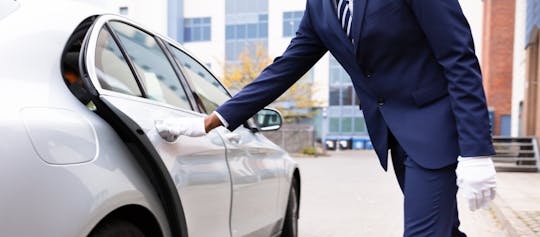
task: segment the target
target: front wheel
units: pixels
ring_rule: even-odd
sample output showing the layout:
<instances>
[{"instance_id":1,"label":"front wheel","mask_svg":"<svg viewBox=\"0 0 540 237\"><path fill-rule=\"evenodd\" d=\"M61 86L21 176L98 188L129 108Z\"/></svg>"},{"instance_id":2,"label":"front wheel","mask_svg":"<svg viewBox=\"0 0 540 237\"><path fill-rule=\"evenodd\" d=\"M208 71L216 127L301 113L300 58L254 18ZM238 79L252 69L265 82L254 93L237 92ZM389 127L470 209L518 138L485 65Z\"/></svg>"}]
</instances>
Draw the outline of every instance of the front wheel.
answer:
<instances>
[{"instance_id":1,"label":"front wheel","mask_svg":"<svg viewBox=\"0 0 540 237\"><path fill-rule=\"evenodd\" d=\"M299 207L298 204L298 196L296 188L294 184L291 187L289 195L287 207L284 224L282 233L281 237L297 237L298 235L298 217L299 219L298 212Z\"/></svg>"},{"instance_id":2,"label":"front wheel","mask_svg":"<svg viewBox=\"0 0 540 237\"><path fill-rule=\"evenodd\" d=\"M145 237L147 236L136 226L130 222L122 220L113 220L109 222L101 224L94 230L89 234L89 237Z\"/></svg>"}]
</instances>

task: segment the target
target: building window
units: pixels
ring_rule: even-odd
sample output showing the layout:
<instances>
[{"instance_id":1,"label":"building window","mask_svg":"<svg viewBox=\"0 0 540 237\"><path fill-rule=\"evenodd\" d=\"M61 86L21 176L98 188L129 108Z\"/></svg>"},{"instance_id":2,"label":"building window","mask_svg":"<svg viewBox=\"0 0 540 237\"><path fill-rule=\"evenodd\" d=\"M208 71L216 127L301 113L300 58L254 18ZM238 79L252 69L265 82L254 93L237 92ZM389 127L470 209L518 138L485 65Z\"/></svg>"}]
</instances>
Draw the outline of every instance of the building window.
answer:
<instances>
[{"instance_id":1,"label":"building window","mask_svg":"<svg viewBox=\"0 0 540 237\"><path fill-rule=\"evenodd\" d=\"M329 92L329 105L332 106L339 106L340 104L340 92L339 88L330 87Z\"/></svg>"},{"instance_id":2,"label":"building window","mask_svg":"<svg viewBox=\"0 0 540 237\"><path fill-rule=\"evenodd\" d=\"M211 41L211 17L204 17L202 18L184 18L184 42Z\"/></svg>"},{"instance_id":3,"label":"building window","mask_svg":"<svg viewBox=\"0 0 540 237\"><path fill-rule=\"evenodd\" d=\"M261 12L268 12L268 0L226 0L225 3L226 10L226 14L231 15L236 15L248 13Z\"/></svg>"},{"instance_id":4,"label":"building window","mask_svg":"<svg viewBox=\"0 0 540 237\"><path fill-rule=\"evenodd\" d=\"M124 16L129 14L129 8L126 6L121 7L119 9L119 13L120 15L124 15Z\"/></svg>"},{"instance_id":5,"label":"building window","mask_svg":"<svg viewBox=\"0 0 540 237\"><path fill-rule=\"evenodd\" d=\"M354 132L366 132L366 126L365 121L363 117L355 117L354 120Z\"/></svg>"},{"instance_id":6,"label":"building window","mask_svg":"<svg viewBox=\"0 0 540 237\"><path fill-rule=\"evenodd\" d=\"M332 132L338 132L340 131L339 127L340 119L338 118L330 118L330 122L329 131Z\"/></svg>"},{"instance_id":7,"label":"building window","mask_svg":"<svg viewBox=\"0 0 540 237\"><path fill-rule=\"evenodd\" d=\"M339 63L333 56L331 56L329 61L330 79L330 84L331 86L335 85L352 84L352 81L350 77L347 73Z\"/></svg>"},{"instance_id":8,"label":"building window","mask_svg":"<svg viewBox=\"0 0 540 237\"><path fill-rule=\"evenodd\" d=\"M331 56L329 66L330 71L329 80L329 106L332 112L329 116L330 117L328 121L329 126L328 132L333 135L361 135L366 133L366 126L362 113L358 108L359 101L354 89L351 79L345 70L341 66L335 58Z\"/></svg>"},{"instance_id":9,"label":"building window","mask_svg":"<svg viewBox=\"0 0 540 237\"><path fill-rule=\"evenodd\" d=\"M229 61L237 61L239 56L243 51L251 52L254 54L250 56L255 56L257 46L260 45L265 49L267 48L268 40L268 16L265 12L264 14L247 14L236 17L238 21L234 23L227 23L226 28L226 59Z\"/></svg>"},{"instance_id":10,"label":"building window","mask_svg":"<svg viewBox=\"0 0 540 237\"><path fill-rule=\"evenodd\" d=\"M235 64L234 63L238 62L240 54L245 51L248 52L250 57L254 57L259 46L266 51L268 44L268 0L226 0L226 15L225 50L226 62Z\"/></svg>"},{"instance_id":11,"label":"building window","mask_svg":"<svg viewBox=\"0 0 540 237\"><path fill-rule=\"evenodd\" d=\"M330 57L330 62L329 69L330 67L329 86L329 106L343 106L358 105L359 102L354 90L351 79L347 73L337 61L334 57Z\"/></svg>"},{"instance_id":12,"label":"building window","mask_svg":"<svg viewBox=\"0 0 540 237\"><path fill-rule=\"evenodd\" d=\"M300 22L303 15L303 11L295 11L291 12L284 12L283 15L283 37L292 37L296 34L295 33L299 27Z\"/></svg>"},{"instance_id":13,"label":"building window","mask_svg":"<svg viewBox=\"0 0 540 237\"><path fill-rule=\"evenodd\" d=\"M353 126L352 121L354 120L350 117L345 117L341 118L341 132L353 132Z\"/></svg>"},{"instance_id":14,"label":"building window","mask_svg":"<svg viewBox=\"0 0 540 237\"><path fill-rule=\"evenodd\" d=\"M226 29L226 40L246 40L253 39L268 38L268 21L267 14L260 14L258 17L256 22L245 23L235 24L227 24Z\"/></svg>"}]
</instances>

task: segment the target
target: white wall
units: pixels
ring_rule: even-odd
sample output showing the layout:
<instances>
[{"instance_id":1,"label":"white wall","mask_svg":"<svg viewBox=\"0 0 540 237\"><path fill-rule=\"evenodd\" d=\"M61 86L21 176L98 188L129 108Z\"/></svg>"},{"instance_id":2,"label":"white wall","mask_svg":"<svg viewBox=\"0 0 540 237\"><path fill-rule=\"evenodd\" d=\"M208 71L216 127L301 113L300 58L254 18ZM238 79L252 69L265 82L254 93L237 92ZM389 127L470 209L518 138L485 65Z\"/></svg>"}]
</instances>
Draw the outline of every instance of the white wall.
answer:
<instances>
[{"instance_id":1,"label":"white wall","mask_svg":"<svg viewBox=\"0 0 540 237\"><path fill-rule=\"evenodd\" d=\"M159 33L163 35L167 35L167 12L168 0L154 0L150 1L146 0L123 0L128 8L128 17L150 29Z\"/></svg>"},{"instance_id":2,"label":"white wall","mask_svg":"<svg viewBox=\"0 0 540 237\"><path fill-rule=\"evenodd\" d=\"M515 32L514 37L514 48L513 71L512 99L511 126L511 136L520 136L519 123L521 117L519 109L519 103L524 100L525 86L526 56L525 46L526 10L526 0L516 0Z\"/></svg>"},{"instance_id":3,"label":"white wall","mask_svg":"<svg viewBox=\"0 0 540 237\"><path fill-rule=\"evenodd\" d=\"M466 17L470 25L474 41L476 54L479 60L481 60L482 43L483 23L483 0L459 0L464 14Z\"/></svg>"},{"instance_id":4,"label":"white wall","mask_svg":"<svg viewBox=\"0 0 540 237\"><path fill-rule=\"evenodd\" d=\"M150 1L144 0L83 0L89 2L107 10L112 13L119 14L120 7L128 7L128 13L126 17L131 19L145 27L163 35L167 35L167 0L154 0Z\"/></svg>"}]
</instances>

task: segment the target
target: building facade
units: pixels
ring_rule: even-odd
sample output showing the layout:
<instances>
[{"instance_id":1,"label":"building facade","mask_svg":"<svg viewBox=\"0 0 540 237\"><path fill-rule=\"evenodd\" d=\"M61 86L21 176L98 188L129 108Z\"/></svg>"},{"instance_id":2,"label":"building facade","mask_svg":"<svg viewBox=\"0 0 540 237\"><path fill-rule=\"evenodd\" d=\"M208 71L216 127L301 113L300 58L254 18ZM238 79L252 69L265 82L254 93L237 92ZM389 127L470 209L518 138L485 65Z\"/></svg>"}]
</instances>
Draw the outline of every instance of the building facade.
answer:
<instances>
[{"instance_id":1,"label":"building facade","mask_svg":"<svg viewBox=\"0 0 540 237\"><path fill-rule=\"evenodd\" d=\"M493 135L498 135L507 136L511 135L511 109L512 87L513 67L514 31L515 7L515 0L484 0L484 17L482 67L486 96L490 112L490 116L492 124L492 131Z\"/></svg>"},{"instance_id":2,"label":"building facade","mask_svg":"<svg viewBox=\"0 0 540 237\"><path fill-rule=\"evenodd\" d=\"M523 119L524 114L523 107L525 91L526 62L527 64L526 55L526 33L527 0L516 0L515 19L514 49L513 62L512 98L511 127L511 136L524 136Z\"/></svg>"},{"instance_id":3,"label":"building facade","mask_svg":"<svg viewBox=\"0 0 540 237\"><path fill-rule=\"evenodd\" d=\"M538 83L540 79L540 47L539 43L540 37L540 0L527 0L525 9L526 7L525 25L524 23L525 30L524 34L525 38L524 44L525 58L525 75L523 107L523 122L522 131L524 136L533 136L540 137L540 87Z\"/></svg>"}]
</instances>

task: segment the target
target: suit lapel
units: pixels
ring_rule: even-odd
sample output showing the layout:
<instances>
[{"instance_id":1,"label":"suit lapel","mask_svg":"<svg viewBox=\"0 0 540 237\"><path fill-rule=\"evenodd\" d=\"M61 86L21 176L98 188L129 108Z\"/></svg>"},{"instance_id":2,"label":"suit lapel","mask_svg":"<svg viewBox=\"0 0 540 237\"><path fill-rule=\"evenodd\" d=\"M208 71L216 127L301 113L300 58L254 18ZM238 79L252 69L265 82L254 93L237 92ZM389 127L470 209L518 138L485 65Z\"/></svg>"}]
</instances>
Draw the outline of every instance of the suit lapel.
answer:
<instances>
[{"instance_id":1,"label":"suit lapel","mask_svg":"<svg viewBox=\"0 0 540 237\"><path fill-rule=\"evenodd\" d=\"M353 7L354 7L353 12L352 27L353 27L352 31L354 42L354 53L356 54L358 51L359 42L363 24L365 17L364 17L367 4L367 0L352 0L355 1Z\"/></svg>"},{"instance_id":2,"label":"suit lapel","mask_svg":"<svg viewBox=\"0 0 540 237\"><path fill-rule=\"evenodd\" d=\"M339 22L335 8L334 1L335 0L323 0L327 6L323 8L325 9L326 13L324 17L326 17L325 21L328 25L334 35L339 41L341 46L339 47L345 47L348 51L354 55L354 48L352 43L347 36L345 31L341 28L341 24ZM353 14L353 19L354 17L354 12Z\"/></svg>"}]
</instances>

